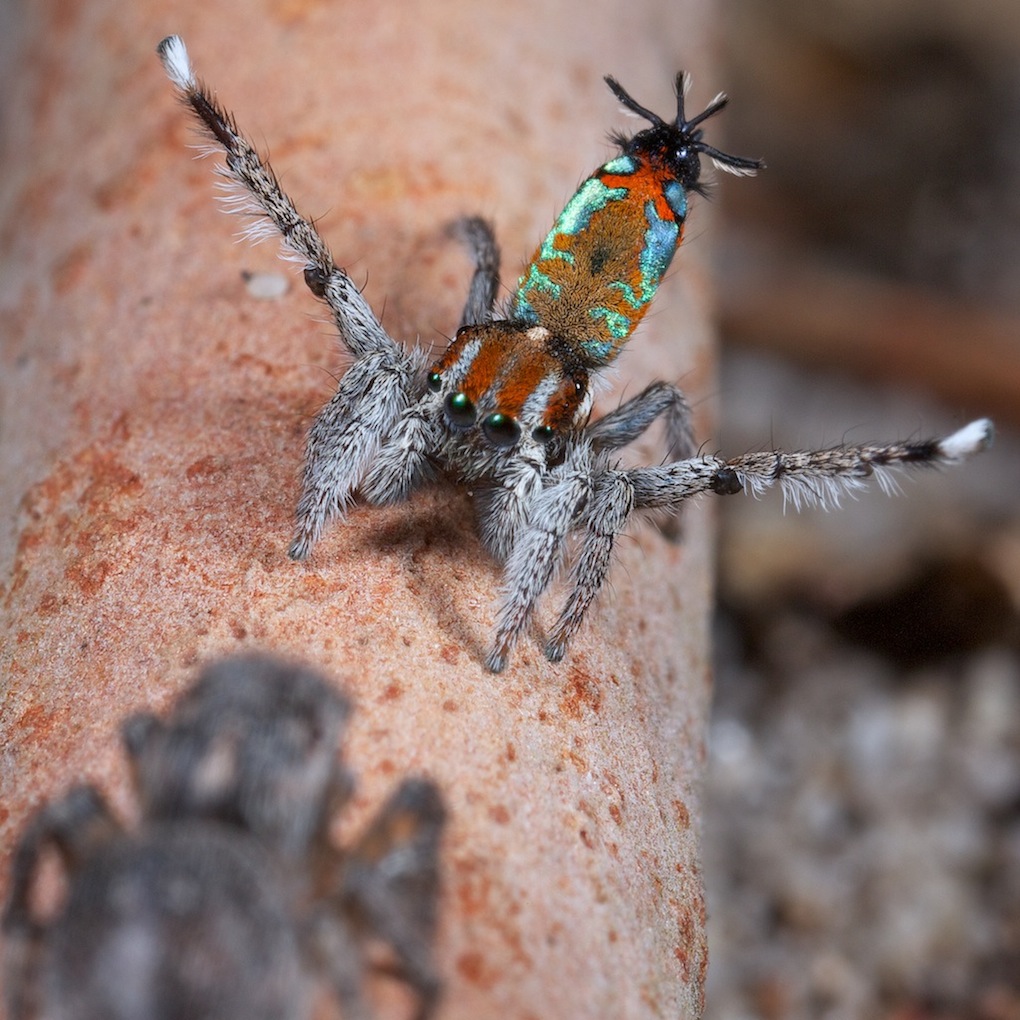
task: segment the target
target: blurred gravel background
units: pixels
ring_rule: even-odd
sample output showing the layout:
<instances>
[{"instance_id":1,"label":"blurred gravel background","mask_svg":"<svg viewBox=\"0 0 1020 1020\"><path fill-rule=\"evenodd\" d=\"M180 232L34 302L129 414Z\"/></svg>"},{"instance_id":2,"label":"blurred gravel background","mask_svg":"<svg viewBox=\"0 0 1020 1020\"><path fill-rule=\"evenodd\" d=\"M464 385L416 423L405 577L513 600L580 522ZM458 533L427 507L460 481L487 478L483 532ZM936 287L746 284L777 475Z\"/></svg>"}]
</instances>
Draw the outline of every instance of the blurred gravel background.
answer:
<instances>
[{"instance_id":1,"label":"blurred gravel background","mask_svg":"<svg viewBox=\"0 0 1020 1020\"><path fill-rule=\"evenodd\" d=\"M994 450L963 468L903 481L904 495L892 501L873 493L835 513L784 514L781 499L721 501L717 686L706 797L705 861L710 913L709 1020L822 1017L903 1020L1012 1020L1020 1017L1020 387L1020 3L980 0L964 5L916 0L729 0L727 129L742 153L765 156L769 169L753 184L723 189L727 226L719 295L727 335L720 384L720 449L731 453L773 444L792 447L936 434L990 412L1000 428Z\"/></svg>"}]
</instances>

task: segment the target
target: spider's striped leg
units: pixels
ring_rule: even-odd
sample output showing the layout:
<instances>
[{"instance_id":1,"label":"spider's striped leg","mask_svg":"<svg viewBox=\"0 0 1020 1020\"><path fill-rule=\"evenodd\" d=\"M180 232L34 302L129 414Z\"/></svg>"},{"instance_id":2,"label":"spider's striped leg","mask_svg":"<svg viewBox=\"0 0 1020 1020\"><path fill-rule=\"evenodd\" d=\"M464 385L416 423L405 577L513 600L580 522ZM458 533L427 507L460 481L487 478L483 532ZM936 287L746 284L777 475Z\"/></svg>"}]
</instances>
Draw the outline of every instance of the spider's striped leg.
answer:
<instances>
[{"instance_id":1,"label":"spider's striped leg","mask_svg":"<svg viewBox=\"0 0 1020 1020\"><path fill-rule=\"evenodd\" d=\"M224 110L196 78L185 45L179 36L171 36L162 41L157 50L167 74L181 98L191 109L210 137L225 153L225 165L219 169L230 189L226 197L229 211L253 217L245 232L250 240L257 241L279 233L286 256L304 265L306 283L316 296L323 298L331 308L342 342L356 358L372 353L392 352L400 348L385 332L355 284L336 264L328 247L311 222L300 215L290 197L285 193L268 161L262 159L248 140L240 133L232 116Z\"/></svg>"},{"instance_id":2,"label":"spider's striped leg","mask_svg":"<svg viewBox=\"0 0 1020 1020\"><path fill-rule=\"evenodd\" d=\"M484 324L492 321L499 287L500 252L491 223L479 217L465 217L455 221L450 227L450 234L465 244L468 248L475 267L459 326Z\"/></svg>"},{"instance_id":3,"label":"spider's striped leg","mask_svg":"<svg viewBox=\"0 0 1020 1020\"><path fill-rule=\"evenodd\" d=\"M735 494L746 487L756 492L778 483L795 506L813 502L823 505L836 504L842 492L862 488L873 475L887 492L894 487L888 469L912 465L934 465L955 463L986 448L991 439L991 423L985 420L973 423L946 438L913 443L835 447L827 450L787 454L780 452L751 454L725 461L714 457L694 458L665 466L599 473L595 477L592 495L583 513L586 531L573 573L573 589L546 645L547 657L559 661L601 587L608 571L614 541L633 509L678 509L684 500L701 493Z\"/></svg>"},{"instance_id":4,"label":"spider's striped leg","mask_svg":"<svg viewBox=\"0 0 1020 1020\"><path fill-rule=\"evenodd\" d=\"M418 390L424 369L424 353L416 351L408 352L398 348L399 357L383 352L365 356L355 362L342 377L336 393L315 419L308 436L301 495L297 510L297 527L289 551L293 559L304 559L331 518L342 515L352 500L354 491L378 456L384 442L408 408Z\"/></svg>"},{"instance_id":5,"label":"spider's striped leg","mask_svg":"<svg viewBox=\"0 0 1020 1020\"><path fill-rule=\"evenodd\" d=\"M780 451L749 454L729 460L727 464L754 494L778 484L785 497L796 508L816 504L825 508L837 506L844 492L854 492L866 487L873 478L884 492L891 493L898 491L896 481L891 472L896 469L948 465L960 462L990 446L995 431L990 420L982 419L971 423L949 436L912 442L839 446L823 450L786 453Z\"/></svg>"},{"instance_id":6,"label":"spider's striped leg","mask_svg":"<svg viewBox=\"0 0 1020 1020\"><path fill-rule=\"evenodd\" d=\"M608 572L616 536L624 527L634 506L634 487L625 473L610 470L596 476L593 494L585 510L586 529L572 573L573 585L567 602L551 632L545 650L548 659L557 663L562 659L570 642L600 590Z\"/></svg>"},{"instance_id":7,"label":"spider's striped leg","mask_svg":"<svg viewBox=\"0 0 1020 1020\"><path fill-rule=\"evenodd\" d=\"M619 449L633 442L661 416L664 420L667 445L667 459L673 461L690 457L696 449L692 428L690 407L682 390L673 384L660 381L651 384L640 393L586 428L585 433L596 451L610 451Z\"/></svg>"},{"instance_id":8,"label":"spider's striped leg","mask_svg":"<svg viewBox=\"0 0 1020 1020\"><path fill-rule=\"evenodd\" d=\"M330 518L342 513L386 435L421 390L424 356L409 352L387 335L357 286L335 263L332 253L312 223L300 215L270 166L239 131L233 119L197 81L182 39L171 35L157 49L168 76L214 142L225 152L225 166L220 169L234 191L227 197L231 211L254 217L246 233L254 241L278 232L286 255L303 264L306 284L330 307L341 340L354 359L333 397L317 417L309 433L301 496L297 511L297 529L289 551L294 559L305 558Z\"/></svg>"},{"instance_id":9,"label":"spider's striped leg","mask_svg":"<svg viewBox=\"0 0 1020 1020\"><path fill-rule=\"evenodd\" d=\"M777 484L796 509L804 505L836 506L843 493L860 491L874 478L885 492L895 491L894 469L956 464L988 448L993 438L993 425L987 418L972 422L949 436L907 443L848 445L815 451L774 451L748 454L727 460L709 455L659 467L634 469L626 472L635 488L635 509L676 509L685 500L700 493L734 494L746 488L757 494Z\"/></svg>"},{"instance_id":10,"label":"spider's striped leg","mask_svg":"<svg viewBox=\"0 0 1020 1020\"><path fill-rule=\"evenodd\" d=\"M506 564L502 600L493 646L486 659L486 666L495 673L503 670L516 643L531 617L538 600L563 562L566 539L590 499L592 491L592 453L588 445L572 448L563 465L556 469L552 479L530 504L526 520L521 526Z\"/></svg>"}]
</instances>

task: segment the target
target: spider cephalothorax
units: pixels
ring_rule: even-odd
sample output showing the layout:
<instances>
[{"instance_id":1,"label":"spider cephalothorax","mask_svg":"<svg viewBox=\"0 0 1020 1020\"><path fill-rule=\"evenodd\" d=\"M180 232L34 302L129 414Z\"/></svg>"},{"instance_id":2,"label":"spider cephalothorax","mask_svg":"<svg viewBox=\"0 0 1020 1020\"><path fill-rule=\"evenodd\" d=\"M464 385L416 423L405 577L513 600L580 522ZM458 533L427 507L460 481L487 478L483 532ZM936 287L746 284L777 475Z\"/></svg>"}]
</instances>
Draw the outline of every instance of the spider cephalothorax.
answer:
<instances>
[{"instance_id":1,"label":"spider cephalothorax","mask_svg":"<svg viewBox=\"0 0 1020 1020\"><path fill-rule=\"evenodd\" d=\"M860 488L873 473L886 486L885 469L903 464L956 462L989 445L992 423L979 420L944 439L908 444L845 446L806 453L767 452L728 459L695 454L687 402L675 384L656 382L599 420L590 420L592 378L616 358L645 314L682 238L690 194L700 192L701 156L736 174L754 174L762 163L722 152L704 142L702 124L727 103L721 95L690 121L684 115L685 77L677 75L677 116L671 123L637 104L612 77L606 83L626 107L652 124L633 136L616 136L620 152L581 184L524 271L504 313L495 308L500 257L489 225L473 217L455 226L470 248L476 265L458 334L435 365L390 338L309 221L299 215L270 169L196 80L181 39L171 36L158 47L168 76L226 155L225 175L243 190L242 210L265 218L257 226L279 231L289 252L304 262L308 286L328 304L352 362L310 431L292 558L305 558L331 518L341 515L356 496L373 503L396 502L438 472L471 486L483 540L506 567L495 641L485 663L493 672L502 670L551 579L567 558L567 537L579 534L570 595L546 640L546 655L559 661L606 578L615 538L635 510L677 510L684 500L706 491L724 495L779 483L793 502L833 502L842 490ZM622 469L614 455L662 417L670 458L662 466Z\"/></svg>"}]
</instances>

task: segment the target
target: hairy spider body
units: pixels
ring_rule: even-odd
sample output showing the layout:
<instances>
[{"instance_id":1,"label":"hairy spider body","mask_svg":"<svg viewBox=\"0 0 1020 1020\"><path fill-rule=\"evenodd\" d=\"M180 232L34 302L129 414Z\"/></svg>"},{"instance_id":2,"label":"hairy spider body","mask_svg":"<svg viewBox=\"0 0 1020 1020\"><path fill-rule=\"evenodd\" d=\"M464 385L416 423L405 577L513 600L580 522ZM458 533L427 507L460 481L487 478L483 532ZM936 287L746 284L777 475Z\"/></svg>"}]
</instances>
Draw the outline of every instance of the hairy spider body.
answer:
<instances>
[{"instance_id":1,"label":"hairy spider body","mask_svg":"<svg viewBox=\"0 0 1020 1020\"><path fill-rule=\"evenodd\" d=\"M454 224L476 263L458 334L430 369L422 352L406 349L388 336L310 222L301 217L269 168L196 79L180 37L169 37L158 49L169 78L226 156L225 176L241 189L233 209L258 217L248 231L255 238L278 231L288 254L304 264L306 283L329 306L352 363L310 429L291 557L305 559L330 519L342 515L357 495L369 503L396 503L438 472L471 486L482 539L506 568L496 635L485 665L501 672L552 578L566 561L568 536L580 535L569 597L546 640L546 657L558 662L605 581L616 536L635 510L671 510L699 493L731 494L780 484L792 502L836 503L842 491L859 489L873 473L888 490L887 467L956 462L988 446L993 430L988 420L977 421L944 439L912 444L845 446L807 453L764 453L730 459L696 454L686 399L673 383L656 382L609 414L591 422L593 377L619 354L649 306L682 238L690 194L699 192L702 155L721 168L742 175L754 174L762 163L721 152L704 142L700 125L728 102L722 94L690 121L684 115L685 77L676 76L677 116L669 122L636 103L612 77L605 80L623 105L652 124L631 137L616 136L620 152L583 183L536 251L504 313L496 308L500 256L489 224L474 217ZM615 455L661 417L665 426L669 460L661 466L621 469Z\"/></svg>"},{"instance_id":2,"label":"hairy spider body","mask_svg":"<svg viewBox=\"0 0 1020 1020\"><path fill-rule=\"evenodd\" d=\"M9 898L1 920L6 939L5 994L10 1020L183 1017L193 1020L310 1020L319 986L331 991L345 1018L370 1020L362 988L371 944L382 943L392 951L391 973L407 983L416 996L415 1020L429 1020L441 989L433 956L439 886L438 851L446 814L437 785L423 778L403 779L352 847L337 848L328 834L336 813L349 799L354 784L337 748L351 709L347 699L311 670L263 656L248 654L209 665L166 720L144 713L130 718L121 729L141 810L140 825L125 830L92 786L79 786L36 812L13 855ZM40 911L38 894L46 856L54 851L62 866L67 894L54 911Z\"/></svg>"},{"instance_id":3,"label":"hairy spider body","mask_svg":"<svg viewBox=\"0 0 1020 1020\"><path fill-rule=\"evenodd\" d=\"M41 813L24 845L35 852L48 842L60 850L73 877L59 918L29 935L14 919L7 924L9 937L21 950L8 954L7 1003L11 1020L94 1020L100 1016L134 1020L155 1017L187 1017L191 1020L304 1020L311 1015L311 990L303 975L301 953L279 867L256 840L208 822L154 824L137 833L120 832L106 806L89 787L79 788ZM102 840L80 841L74 826L97 827L100 823L110 828ZM15 876L29 882L31 875Z\"/></svg>"}]
</instances>

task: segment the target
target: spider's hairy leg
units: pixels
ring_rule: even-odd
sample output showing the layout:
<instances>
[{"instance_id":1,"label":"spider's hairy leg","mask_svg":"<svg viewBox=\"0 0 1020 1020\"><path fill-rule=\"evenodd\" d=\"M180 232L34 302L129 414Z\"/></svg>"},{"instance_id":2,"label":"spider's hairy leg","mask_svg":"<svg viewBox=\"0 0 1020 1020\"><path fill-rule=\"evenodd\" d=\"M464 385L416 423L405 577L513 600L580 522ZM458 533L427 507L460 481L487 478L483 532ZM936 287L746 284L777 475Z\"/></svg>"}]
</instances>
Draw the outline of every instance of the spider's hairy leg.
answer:
<instances>
[{"instance_id":1,"label":"spider's hairy leg","mask_svg":"<svg viewBox=\"0 0 1020 1020\"><path fill-rule=\"evenodd\" d=\"M353 930L338 917L331 903L317 908L303 926L300 934L304 951L317 965L328 980L345 1020L372 1020L373 1015L362 993L362 976L367 968L364 951Z\"/></svg>"},{"instance_id":2,"label":"spider's hairy leg","mask_svg":"<svg viewBox=\"0 0 1020 1020\"><path fill-rule=\"evenodd\" d=\"M11 1020L27 1020L38 1012L32 991L38 988L38 958L47 925L33 914L33 891L45 849L52 847L57 850L65 870L70 871L86 858L93 847L108 839L120 829L105 803L93 787L83 786L74 789L60 800L46 806L33 817L14 854L11 870L10 891L2 922L7 948L3 975L6 988L6 1002Z\"/></svg>"},{"instance_id":3,"label":"spider's hairy leg","mask_svg":"<svg viewBox=\"0 0 1020 1020\"><path fill-rule=\"evenodd\" d=\"M443 426L433 401L427 396L405 412L389 434L360 489L365 499L376 504L394 503L406 499L411 490L432 474L430 458L440 447L443 436ZM479 217L464 217L453 222L449 228L449 234L467 245L474 268L460 326L491 322L499 283L500 252L490 223Z\"/></svg>"},{"instance_id":4,"label":"spider's hairy leg","mask_svg":"<svg viewBox=\"0 0 1020 1020\"><path fill-rule=\"evenodd\" d=\"M545 654L550 661L557 662L562 659L570 642L602 587L609 570L616 536L622 531L634 506L634 489L628 477L620 472L609 470L596 476L593 494L584 513L586 528L572 574L573 585L567 602L555 624L546 645Z\"/></svg>"},{"instance_id":5,"label":"spider's hairy leg","mask_svg":"<svg viewBox=\"0 0 1020 1020\"><path fill-rule=\"evenodd\" d=\"M635 489L635 509L676 509L686 499L707 491L729 496L749 488L755 495L777 484L795 508L815 504L825 507L837 505L842 494L862 490L873 477L885 492L896 491L890 470L907 467L952 465L988 448L993 438L993 424L986 418L971 423L949 436L910 443L847 445L814 451L752 453L727 460L709 455L663 466L634 469L626 472Z\"/></svg>"},{"instance_id":6,"label":"spider's hairy leg","mask_svg":"<svg viewBox=\"0 0 1020 1020\"><path fill-rule=\"evenodd\" d=\"M664 419L667 462L690 458L696 450L690 406L682 389L670 383L659 381L649 385L643 391L585 429L585 433L596 450L611 451L619 449L634 441L660 416ZM672 541L679 542L682 536L679 513L675 513L664 517L657 522L662 533Z\"/></svg>"},{"instance_id":7,"label":"spider's hairy leg","mask_svg":"<svg viewBox=\"0 0 1020 1020\"><path fill-rule=\"evenodd\" d=\"M352 851L346 864L341 895L347 908L364 928L369 936L390 945L396 959L396 973L416 991L419 1001L416 1020L427 1020L435 1010L441 989L433 953L440 885L438 861L440 842L447 818L439 788L429 780L416 778L403 781L385 804Z\"/></svg>"},{"instance_id":8,"label":"spider's hairy leg","mask_svg":"<svg viewBox=\"0 0 1020 1020\"><path fill-rule=\"evenodd\" d=\"M500 250L496 241L492 225L482 217L463 217L450 224L449 233L467 246L475 268L470 282L468 294L461 318L460 326L483 324L492 321L499 285L500 261Z\"/></svg>"},{"instance_id":9,"label":"spider's hairy leg","mask_svg":"<svg viewBox=\"0 0 1020 1020\"><path fill-rule=\"evenodd\" d=\"M308 436L301 494L297 510L297 526L288 554L298 560L306 557L331 518L342 515L352 500L353 492L377 457L385 439L407 410L416 392L420 391L425 365L425 353L397 348L395 353L381 352L359 358L345 373L334 396L316 417Z\"/></svg>"},{"instance_id":10,"label":"spider's hairy leg","mask_svg":"<svg viewBox=\"0 0 1020 1020\"><path fill-rule=\"evenodd\" d=\"M837 506L844 492L852 493L865 487L872 477L886 493L896 492L895 480L890 473L891 469L955 464L988 448L993 440L994 430L990 420L982 419L971 423L949 436L912 442L839 446L823 450L786 453L779 451L749 454L729 460L727 464L750 490L756 494L776 484L780 486L786 499L798 510L802 505Z\"/></svg>"},{"instance_id":11,"label":"spider's hairy leg","mask_svg":"<svg viewBox=\"0 0 1020 1020\"><path fill-rule=\"evenodd\" d=\"M522 458L508 464L495 484L477 489L474 497L475 509L483 544L500 563L506 563L519 536L527 524L533 503L542 491L542 466Z\"/></svg>"},{"instance_id":12,"label":"spider's hairy leg","mask_svg":"<svg viewBox=\"0 0 1020 1020\"><path fill-rule=\"evenodd\" d=\"M563 561L566 539L589 502L592 493L593 453L587 443L570 448L565 462L555 470L549 483L532 501L526 519L520 528L506 564L502 600L493 646L486 658L487 669L497 673L504 669L512 651L533 613L535 606Z\"/></svg>"},{"instance_id":13,"label":"spider's hairy leg","mask_svg":"<svg viewBox=\"0 0 1020 1020\"><path fill-rule=\"evenodd\" d=\"M272 168L239 131L232 116L222 108L196 77L183 41L179 36L169 36L158 45L157 52L169 77L182 99L192 110L204 128L225 153L225 165L220 171L239 191L229 197L230 210L256 218L245 233L254 242L277 231L287 254L305 265L305 279L310 289L331 307L342 341L355 357L400 348L384 331L357 287L343 271L336 266L330 250L311 222L300 215L291 199L283 190Z\"/></svg>"},{"instance_id":14,"label":"spider's hairy leg","mask_svg":"<svg viewBox=\"0 0 1020 1020\"><path fill-rule=\"evenodd\" d=\"M690 457L696 449L692 426L690 407L682 390L673 384L659 381L651 384L638 394L587 427L585 433L596 451L611 451L619 449L634 441L649 428L656 419L663 416L668 460L678 460Z\"/></svg>"},{"instance_id":15,"label":"spider's hairy leg","mask_svg":"<svg viewBox=\"0 0 1020 1020\"><path fill-rule=\"evenodd\" d=\"M410 492L433 474L430 457L441 446L443 431L439 413L432 402L426 399L408 408L390 429L360 487L360 493L369 502L379 505L399 502L407 498Z\"/></svg>"},{"instance_id":16,"label":"spider's hairy leg","mask_svg":"<svg viewBox=\"0 0 1020 1020\"><path fill-rule=\"evenodd\" d=\"M424 357L407 351L387 335L356 285L335 263L330 250L311 222L300 215L270 166L239 131L232 117L222 109L196 78L182 40L173 35L159 44L158 52L171 82L225 155L224 176L240 190L232 199L232 210L257 217L247 233L255 241L276 230L287 252L304 265L304 278L310 290L329 305L341 340L354 359L333 397L317 417L309 433L301 496L297 512L297 529L289 550L293 559L305 558L330 518L342 513L386 434L421 389Z\"/></svg>"}]
</instances>

